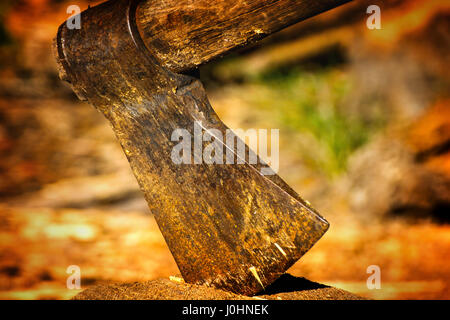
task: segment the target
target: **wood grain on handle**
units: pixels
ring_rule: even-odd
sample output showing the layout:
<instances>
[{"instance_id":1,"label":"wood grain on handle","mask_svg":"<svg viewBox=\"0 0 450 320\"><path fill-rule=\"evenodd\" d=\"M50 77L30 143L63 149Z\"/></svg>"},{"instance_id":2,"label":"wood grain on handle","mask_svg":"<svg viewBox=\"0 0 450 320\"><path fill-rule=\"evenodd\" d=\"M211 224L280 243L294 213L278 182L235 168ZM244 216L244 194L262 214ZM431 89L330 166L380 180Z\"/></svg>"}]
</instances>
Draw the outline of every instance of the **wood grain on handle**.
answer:
<instances>
[{"instance_id":1,"label":"wood grain on handle","mask_svg":"<svg viewBox=\"0 0 450 320\"><path fill-rule=\"evenodd\" d=\"M164 66L175 72L182 72L192 69L234 49L246 45L288 26L350 1L349 0L215 0L144 0L139 4L136 14L136 20L141 36L149 50L162 62Z\"/></svg>"}]
</instances>

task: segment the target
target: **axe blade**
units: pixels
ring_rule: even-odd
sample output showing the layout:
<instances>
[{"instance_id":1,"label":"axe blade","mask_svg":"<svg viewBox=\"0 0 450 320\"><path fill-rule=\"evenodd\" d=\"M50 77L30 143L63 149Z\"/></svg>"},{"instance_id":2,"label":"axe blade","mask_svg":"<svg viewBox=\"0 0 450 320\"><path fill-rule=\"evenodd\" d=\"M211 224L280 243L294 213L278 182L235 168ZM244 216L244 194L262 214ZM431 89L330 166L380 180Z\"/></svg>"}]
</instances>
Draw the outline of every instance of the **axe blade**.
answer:
<instances>
[{"instance_id":1,"label":"axe blade","mask_svg":"<svg viewBox=\"0 0 450 320\"><path fill-rule=\"evenodd\" d=\"M193 136L194 123L201 123L205 130L218 129L225 135L227 128L212 110L200 81L194 77L175 73L165 68L144 45L135 23L136 2L130 1L110 1L82 12L82 28L70 30L64 23L60 26L55 43L55 51L62 78L70 83L79 97L84 97L109 120L125 153L153 214L184 279L190 283L210 285L237 293L251 295L262 290L276 279L309 250L328 228L329 224L307 204L278 175L262 176L258 166L245 161L241 164L175 164L170 157L175 143L170 140L175 129L185 129ZM216 142L225 147L225 142L217 138Z\"/></svg>"}]
</instances>

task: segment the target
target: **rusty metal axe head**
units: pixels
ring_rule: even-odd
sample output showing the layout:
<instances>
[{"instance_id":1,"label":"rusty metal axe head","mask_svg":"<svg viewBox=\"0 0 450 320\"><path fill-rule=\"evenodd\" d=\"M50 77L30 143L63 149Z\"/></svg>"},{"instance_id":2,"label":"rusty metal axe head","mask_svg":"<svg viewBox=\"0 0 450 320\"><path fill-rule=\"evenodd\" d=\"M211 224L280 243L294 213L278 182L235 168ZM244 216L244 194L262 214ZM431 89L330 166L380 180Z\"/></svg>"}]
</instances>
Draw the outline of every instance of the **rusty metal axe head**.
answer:
<instances>
[{"instance_id":1,"label":"rusty metal axe head","mask_svg":"<svg viewBox=\"0 0 450 320\"><path fill-rule=\"evenodd\" d=\"M86 99L108 119L128 159L151 210L185 280L191 283L206 284L244 294L255 294L276 279L312 247L328 228L328 223L304 201L277 175L262 175L260 171L263 162L250 163L246 157L236 164L195 162L201 155L194 148L192 164L176 164L170 155L176 142L171 140L174 130L184 128L194 137L195 123L201 124L201 131L224 133L220 136L212 134L215 145L223 146L227 129L211 108L202 85L197 78L183 73L236 47L241 46L295 22L335 6L346 1L250 1L240 2L192 0L174 1L126 1L109 1L81 13L81 29L69 29L65 23L60 26L55 43L55 49L62 79L68 81L80 98ZM238 159L237 149L227 147L227 155Z\"/></svg>"}]
</instances>

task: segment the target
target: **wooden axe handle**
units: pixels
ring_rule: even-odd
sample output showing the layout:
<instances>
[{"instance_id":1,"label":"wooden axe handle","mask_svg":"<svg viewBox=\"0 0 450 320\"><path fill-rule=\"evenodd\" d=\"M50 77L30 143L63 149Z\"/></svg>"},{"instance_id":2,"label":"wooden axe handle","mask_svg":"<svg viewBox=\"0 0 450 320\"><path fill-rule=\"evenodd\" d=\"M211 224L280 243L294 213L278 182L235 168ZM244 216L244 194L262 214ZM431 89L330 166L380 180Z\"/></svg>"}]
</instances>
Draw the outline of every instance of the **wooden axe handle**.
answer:
<instances>
[{"instance_id":1,"label":"wooden axe handle","mask_svg":"<svg viewBox=\"0 0 450 320\"><path fill-rule=\"evenodd\" d=\"M343 4L351 0L234 0L144 0L139 3L136 13L136 22L142 38L146 46L160 61L164 66L175 72L183 72L197 67L236 48L244 46L293 24Z\"/></svg>"}]
</instances>

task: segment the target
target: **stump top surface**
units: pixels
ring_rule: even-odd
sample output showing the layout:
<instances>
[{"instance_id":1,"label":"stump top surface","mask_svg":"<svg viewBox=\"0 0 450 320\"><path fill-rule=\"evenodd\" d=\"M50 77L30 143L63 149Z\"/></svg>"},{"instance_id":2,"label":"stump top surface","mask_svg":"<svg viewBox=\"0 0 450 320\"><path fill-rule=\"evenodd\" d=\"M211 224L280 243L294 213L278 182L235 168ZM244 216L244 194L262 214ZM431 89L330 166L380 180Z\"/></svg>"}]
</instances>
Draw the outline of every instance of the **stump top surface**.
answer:
<instances>
[{"instance_id":1,"label":"stump top surface","mask_svg":"<svg viewBox=\"0 0 450 320\"><path fill-rule=\"evenodd\" d=\"M75 296L73 300L250 300L257 299L280 300L362 300L363 298L341 289L336 288L313 282L304 278L300 278L285 274L270 286L262 294L255 297L244 296L202 285L193 285L182 282L176 282L164 278L143 282L111 284L98 285L87 289Z\"/></svg>"}]
</instances>

